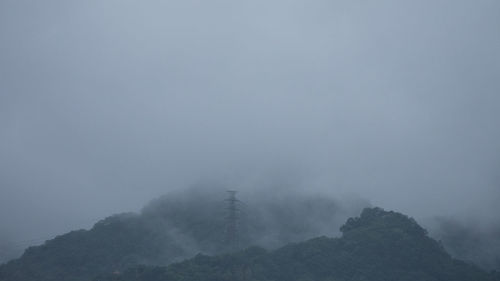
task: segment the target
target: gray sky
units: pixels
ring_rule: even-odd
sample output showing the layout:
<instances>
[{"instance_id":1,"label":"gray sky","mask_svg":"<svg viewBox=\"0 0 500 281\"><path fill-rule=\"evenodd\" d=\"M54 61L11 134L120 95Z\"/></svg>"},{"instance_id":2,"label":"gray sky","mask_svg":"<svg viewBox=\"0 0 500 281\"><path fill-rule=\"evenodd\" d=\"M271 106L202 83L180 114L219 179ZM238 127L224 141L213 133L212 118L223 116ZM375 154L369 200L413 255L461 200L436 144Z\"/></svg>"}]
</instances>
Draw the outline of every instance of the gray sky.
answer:
<instances>
[{"instance_id":1,"label":"gray sky","mask_svg":"<svg viewBox=\"0 0 500 281\"><path fill-rule=\"evenodd\" d=\"M18 242L89 226L98 219L116 212L137 210L151 199L171 190L209 179L223 181L239 190L270 182L289 183L336 196L360 196L377 205L419 217L465 214L487 220L499 220L500 184L500 2L495 0L361 1L292 0L136 1L127 0L51 1L0 0L0 213L1 235Z\"/></svg>"}]
</instances>

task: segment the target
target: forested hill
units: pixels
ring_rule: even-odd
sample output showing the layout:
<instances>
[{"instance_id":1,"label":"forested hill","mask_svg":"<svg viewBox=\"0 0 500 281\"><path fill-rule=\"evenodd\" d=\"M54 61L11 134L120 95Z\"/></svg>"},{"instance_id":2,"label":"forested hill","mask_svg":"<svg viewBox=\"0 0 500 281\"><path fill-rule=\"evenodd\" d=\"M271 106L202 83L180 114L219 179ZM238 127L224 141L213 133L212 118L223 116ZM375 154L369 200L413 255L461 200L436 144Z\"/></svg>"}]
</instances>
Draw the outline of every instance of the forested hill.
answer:
<instances>
[{"instance_id":1,"label":"forested hill","mask_svg":"<svg viewBox=\"0 0 500 281\"><path fill-rule=\"evenodd\" d=\"M326 276L341 280L376 280L406 280L495 280L492 276L471 265L452 259L435 240L428 237L425 230L414 221L401 214L376 209L365 209L360 217L350 219L342 226L348 217L359 214L364 202L343 203L327 197L299 194L277 198L246 198L246 204L240 206L240 248L252 247L231 255L221 255L228 250L223 242L225 208L224 193L204 192L197 191L169 195L155 200L144 208L139 214L131 213L112 216L98 222L89 230L78 230L57 237L41 245L27 249L22 257L0 266L0 281L89 281L100 275L105 280L238 280L285 280L327 280ZM341 238L317 238L306 242L302 241L323 235L331 237L342 234ZM121 274L108 275L113 272Z\"/></svg>"},{"instance_id":2,"label":"forested hill","mask_svg":"<svg viewBox=\"0 0 500 281\"><path fill-rule=\"evenodd\" d=\"M192 259L165 267L148 267L144 266L131 268L125 271L99 277L95 281L241 281L245 280L260 281L329 281L338 280L347 281L351 280L390 281L496 281L500 280L498 273L488 273L471 264L454 259L447 253L439 242L427 236L427 232L412 219L399 213L385 211L379 208L366 208L359 217L349 219L341 228L342 234L341 238L318 237L301 243L293 243L273 251L267 251L261 248L253 247L237 253L212 257L199 255Z\"/></svg>"},{"instance_id":3,"label":"forested hill","mask_svg":"<svg viewBox=\"0 0 500 281\"><path fill-rule=\"evenodd\" d=\"M22 257L0 266L0 281L87 281L100 274L124 270L129 267L142 264L153 265L165 265L192 257L201 252L206 254L215 255L225 252L224 236L226 208L225 192L212 192L213 189L197 188L190 192L185 190L162 197L151 202L138 214L133 213L111 216L95 224L92 229L74 231L57 237L39 246L28 248ZM347 217L359 213L363 205L349 204L344 205L333 199L322 196L296 194L287 196L250 199L249 195L240 207L240 248L256 245L268 248L277 248L291 242L301 241L321 235L333 236Z\"/></svg>"}]
</instances>

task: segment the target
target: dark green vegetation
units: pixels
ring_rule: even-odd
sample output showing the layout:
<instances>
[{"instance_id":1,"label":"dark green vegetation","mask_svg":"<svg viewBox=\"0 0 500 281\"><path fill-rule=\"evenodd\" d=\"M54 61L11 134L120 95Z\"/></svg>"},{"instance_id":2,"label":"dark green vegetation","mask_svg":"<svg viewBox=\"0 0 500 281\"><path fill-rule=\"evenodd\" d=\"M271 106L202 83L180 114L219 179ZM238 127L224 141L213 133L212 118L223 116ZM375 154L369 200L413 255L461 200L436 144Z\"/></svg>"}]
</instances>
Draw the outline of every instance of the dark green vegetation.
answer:
<instances>
[{"instance_id":1,"label":"dark green vegetation","mask_svg":"<svg viewBox=\"0 0 500 281\"><path fill-rule=\"evenodd\" d=\"M274 251L268 252L261 248L253 247L237 253L212 257L199 255L192 259L165 267L148 267L144 266L131 268L122 273L117 273L96 278L95 281L181 281L241 281L245 280L274 281L312 280L317 281L345 281L350 280L391 281L417 280L424 281L477 281L500 280L497 273L487 273L473 265L451 258L442 247L440 243L428 237L426 231L413 220L399 213L385 211L379 208L366 208L359 217L349 219L341 229L342 238L332 238L322 237L309 240L305 242L290 244Z\"/></svg>"},{"instance_id":2,"label":"dark green vegetation","mask_svg":"<svg viewBox=\"0 0 500 281\"><path fill-rule=\"evenodd\" d=\"M40 246L28 248L22 257L0 266L0 281L33 281L141 280L145 281L168 280L233 280L463 280L500 280L472 265L452 259L438 242L428 237L425 230L404 215L379 209L365 209L359 218L350 219L341 227L347 217L357 214L365 206L364 202L350 202L345 206L329 198L299 194L276 198L271 196L254 198L245 195L245 204L241 204L239 243L240 249L248 249L229 254L224 242L225 210L225 192L202 192L209 189L196 189L193 191L170 195L153 201L138 214L129 213L109 217L95 224L92 229L75 231L56 237ZM342 238L328 238L324 236L336 236L342 232ZM322 237L300 242L318 236Z\"/></svg>"},{"instance_id":3,"label":"dark green vegetation","mask_svg":"<svg viewBox=\"0 0 500 281\"><path fill-rule=\"evenodd\" d=\"M204 189L197 189L192 192L174 194L155 200L145 207L140 214L125 214L113 216L96 223L92 229L75 231L57 237L40 246L28 248L23 256L0 267L0 281L78 281L89 280L98 275L121 270L142 264L153 265L165 265L192 257L201 252L212 255L223 253L227 251L224 244L225 192L203 192ZM333 235L347 216L359 211L360 205L349 210L333 200L321 197L299 195L279 199L273 198L253 200L247 196L245 204L241 206L240 248L256 245L268 248L276 248L291 242L301 241L320 235Z\"/></svg>"}]
</instances>

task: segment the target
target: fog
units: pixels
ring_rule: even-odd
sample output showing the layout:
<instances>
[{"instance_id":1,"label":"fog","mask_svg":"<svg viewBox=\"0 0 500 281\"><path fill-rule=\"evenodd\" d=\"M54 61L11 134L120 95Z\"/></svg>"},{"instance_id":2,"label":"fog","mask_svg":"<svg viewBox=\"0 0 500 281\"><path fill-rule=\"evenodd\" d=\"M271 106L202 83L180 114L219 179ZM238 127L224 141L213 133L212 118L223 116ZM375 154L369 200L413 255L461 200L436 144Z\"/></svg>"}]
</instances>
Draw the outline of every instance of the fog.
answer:
<instances>
[{"instance_id":1,"label":"fog","mask_svg":"<svg viewBox=\"0 0 500 281\"><path fill-rule=\"evenodd\" d=\"M220 182L204 182L180 190L174 191L153 200L142 209L139 216L140 221L154 232L162 235L166 232L169 238L167 244L172 244L181 249L176 257L167 251L165 260L151 260L150 263L164 264L173 258L178 259L183 259L194 256L199 252L212 255L229 252L253 246L259 246L268 249L274 249L293 242L300 242L320 236L340 237L340 228L349 217L358 216L363 208L369 207L369 203L360 198L346 197L337 199L323 194L304 192L293 185L281 186L275 185L256 188L239 192L234 205L235 215L235 229L229 235L228 222L228 199L227 186ZM271 188L275 189L273 193L267 192ZM238 200L241 196L245 201ZM128 224L125 219L122 224Z\"/></svg>"},{"instance_id":2,"label":"fog","mask_svg":"<svg viewBox=\"0 0 500 281\"><path fill-rule=\"evenodd\" d=\"M476 263L484 268L491 270L500 270L500 224L482 221L477 219L477 217L451 218L440 217L427 226L432 230L431 235L442 241L446 249L454 256L463 260Z\"/></svg>"},{"instance_id":3,"label":"fog","mask_svg":"<svg viewBox=\"0 0 500 281\"><path fill-rule=\"evenodd\" d=\"M500 176L500 1L345 1L299 0L249 1L134 1L130 0L48 1L4 0L0 2L0 224L0 237L8 253L73 229L87 228L100 219L115 213L140 210L152 198L202 182L217 182L236 190L256 193L266 199L268 194L287 193L287 187L338 198L362 198L375 206L393 209L422 220L437 217L468 217L497 225L499 220Z\"/></svg>"}]
</instances>

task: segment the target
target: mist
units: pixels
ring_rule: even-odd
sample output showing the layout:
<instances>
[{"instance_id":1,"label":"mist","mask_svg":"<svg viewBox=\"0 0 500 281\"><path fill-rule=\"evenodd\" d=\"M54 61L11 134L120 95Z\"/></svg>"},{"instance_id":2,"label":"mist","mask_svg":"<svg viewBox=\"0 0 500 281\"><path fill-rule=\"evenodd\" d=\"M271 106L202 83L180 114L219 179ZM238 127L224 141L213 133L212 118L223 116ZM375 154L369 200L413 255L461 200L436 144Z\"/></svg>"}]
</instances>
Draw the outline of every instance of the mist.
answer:
<instances>
[{"instance_id":1,"label":"mist","mask_svg":"<svg viewBox=\"0 0 500 281\"><path fill-rule=\"evenodd\" d=\"M303 191L292 186L286 186L286 192L280 192L263 196L271 186L275 191L284 188L276 184L269 186L261 187L257 193L245 191L237 193L236 214L235 245L228 245L227 231L228 207L228 195L223 183L207 182L172 192L153 200L140 211L140 219L158 234L167 232L171 243L181 248L180 253L177 259L191 257L199 253L212 254L231 251L252 246L259 246L268 249L275 249L289 243L298 242L320 236L340 237L340 228L348 218L359 214L362 209L369 206L368 202L360 198L335 198ZM151 261L160 264L166 261Z\"/></svg>"},{"instance_id":2,"label":"mist","mask_svg":"<svg viewBox=\"0 0 500 281\"><path fill-rule=\"evenodd\" d=\"M445 217L453 219L465 215L494 225L499 222L500 184L500 79L500 3L496 1L297 1L130 1L44 1L6 0L0 2L0 222L0 245L10 245L1 251L11 253L74 229L87 228L108 215L130 211L139 212L147 201L201 182L211 182L261 198L276 194L286 199L287 188L338 198L359 198L368 204L397 210L419 219Z\"/></svg>"},{"instance_id":3,"label":"mist","mask_svg":"<svg viewBox=\"0 0 500 281\"><path fill-rule=\"evenodd\" d=\"M450 218L438 217L434 222L429 225L433 236L442 241L443 245L454 257L477 264L482 267L489 270L496 270L500 269L500 224L482 221L475 218Z\"/></svg>"}]
</instances>

